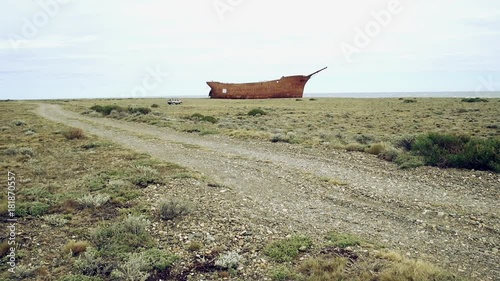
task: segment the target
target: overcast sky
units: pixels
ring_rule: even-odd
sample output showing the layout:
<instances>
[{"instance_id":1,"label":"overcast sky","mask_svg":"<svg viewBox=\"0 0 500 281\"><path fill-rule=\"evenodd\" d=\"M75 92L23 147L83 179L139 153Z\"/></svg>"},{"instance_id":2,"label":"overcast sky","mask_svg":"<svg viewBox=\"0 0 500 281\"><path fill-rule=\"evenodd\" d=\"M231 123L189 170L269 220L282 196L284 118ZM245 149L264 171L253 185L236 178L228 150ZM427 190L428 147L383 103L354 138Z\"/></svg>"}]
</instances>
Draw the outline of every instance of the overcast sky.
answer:
<instances>
[{"instance_id":1,"label":"overcast sky","mask_svg":"<svg viewBox=\"0 0 500 281\"><path fill-rule=\"evenodd\" d=\"M128 97L155 96L159 97L206 96L209 91L206 81L245 82L276 79L284 75L307 74L328 65L327 69L312 78L306 86L305 93L459 91L483 91L482 96L499 96L500 84L500 1L496 0L310 0L306 1L284 0L142 0L0 0L0 95L1 99Z\"/></svg>"}]
</instances>

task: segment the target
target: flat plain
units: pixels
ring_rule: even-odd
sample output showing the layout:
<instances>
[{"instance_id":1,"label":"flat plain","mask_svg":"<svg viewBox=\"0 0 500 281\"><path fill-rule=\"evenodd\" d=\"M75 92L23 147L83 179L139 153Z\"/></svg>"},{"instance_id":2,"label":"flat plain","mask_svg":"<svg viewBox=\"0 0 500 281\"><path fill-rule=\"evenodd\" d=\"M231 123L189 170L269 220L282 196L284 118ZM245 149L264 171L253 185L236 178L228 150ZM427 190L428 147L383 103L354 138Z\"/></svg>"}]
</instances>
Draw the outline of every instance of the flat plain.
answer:
<instances>
[{"instance_id":1,"label":"flat plain","mask_svg":"<svg viewBox=\"0 0 500 281\"><path fill-rule=\"evenodd\" d=\"M2 263L2 278L18 280L394 280L495 280L500 277L498 255L500 223L498 208L500 178L496 172L426 167L402 170L395 164L363 151L380 142L391 146L402 137L432 132L465 134L480 138L498 138L500 134L500 99L490 99L486 102L464 102L460 99L307 99L298 100L226 100L186 99L182 105L168 106L165 99L44 101L36 102L4 102L0 104L3 123L0 146L2 170L16 172L19 189L15 204L18 221L16 275L9 275L8 265ZM2 234L1 259L8 259L7 234ZM96 106L115 106L106 117L90 108ZM3 217L7 214L7 195L1 194ZM129 109L148 108L147 115Z\"/></svg>"}]
</instances>

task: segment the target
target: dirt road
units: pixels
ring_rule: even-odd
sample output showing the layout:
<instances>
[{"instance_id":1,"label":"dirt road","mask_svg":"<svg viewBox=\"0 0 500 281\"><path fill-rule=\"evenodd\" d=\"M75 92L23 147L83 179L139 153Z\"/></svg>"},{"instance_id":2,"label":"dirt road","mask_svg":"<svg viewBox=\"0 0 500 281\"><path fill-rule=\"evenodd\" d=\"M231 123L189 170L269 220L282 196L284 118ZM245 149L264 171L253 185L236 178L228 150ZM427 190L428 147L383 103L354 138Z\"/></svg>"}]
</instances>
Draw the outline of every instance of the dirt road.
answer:
<instances>
[{"instance_id":1,"label":"dirt road","mask_svg":"<svg viewBox=\"0 0 500 281\"><path fill-rule=\"evenodd\" d=\"M474 171L444 170L426 167L408 171L398 170L394 165L367 154L303 148L294 145L235 140L220 136L201 136L173 131L169 129L105 118L93 118L64 110L57 105L41 104L37 110L38 114L50 120L81 128L87 132L120 144L128 148L149 154L161 160L179 164L200 172L232 190L236 200L244 200L252 210L239 209L234 211L251 213L255 218L264 217L273 224L291 233L298 232L317 236L333 230L355 234L366 239L400 250L410 256L432 261L446 268L477 280L500 280L500 260L498 252L500 245L500 178L498 174Z\"/></svg>"}]
</instances>

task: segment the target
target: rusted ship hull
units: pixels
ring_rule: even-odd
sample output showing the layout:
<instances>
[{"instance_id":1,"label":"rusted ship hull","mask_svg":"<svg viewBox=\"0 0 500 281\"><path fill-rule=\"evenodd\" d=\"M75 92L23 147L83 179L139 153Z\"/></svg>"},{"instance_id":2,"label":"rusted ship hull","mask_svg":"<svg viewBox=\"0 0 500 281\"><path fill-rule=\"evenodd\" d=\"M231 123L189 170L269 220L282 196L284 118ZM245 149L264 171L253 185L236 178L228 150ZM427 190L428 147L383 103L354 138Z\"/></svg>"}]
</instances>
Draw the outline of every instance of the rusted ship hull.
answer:
<instances>
[{"instance_id":1,"label":"rusted ship hull","mask_svg":"<svg viewBox=\"0 0 500 281\"><path fill-rule=\"evenodd\" d=\"M215 99L258 99L281 98L302 98L305 86L309 79L315 74L325 69L326 67L307 76L303 75L287 76L282 77L281 79L261 82L249 83L231 83L211 82L207 82L211 89L209 96Z\"/></svg>"}]
</instances>

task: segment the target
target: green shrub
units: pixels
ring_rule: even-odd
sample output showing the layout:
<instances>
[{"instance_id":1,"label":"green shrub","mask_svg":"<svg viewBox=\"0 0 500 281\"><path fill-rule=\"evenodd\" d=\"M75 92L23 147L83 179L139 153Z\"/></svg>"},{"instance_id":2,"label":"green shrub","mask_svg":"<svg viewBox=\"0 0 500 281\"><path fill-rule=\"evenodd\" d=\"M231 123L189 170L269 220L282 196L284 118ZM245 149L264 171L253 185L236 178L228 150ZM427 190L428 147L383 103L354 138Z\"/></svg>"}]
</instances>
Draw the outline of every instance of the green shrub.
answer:
<instances>
[{"instance_id":1,"label":"green shrub","mask_svg":"<svg viewBox=\"0 0 500 281\"><path fill-rule=\"evenodd\" d=\"M152 104L151 107L153 108L157 108L160 106L157 104Z\"/></svg>"},{"instance_id":2,"label":"green shrub","mask_svg":"<svg viewBox=\"0 0 500 281\"><path fill-rule=\"evenodd\" d=\"M424 161L422 157L413 155L409 153L400 153L393 161L398 165L400 169L408 169L420 167L425 165Z\"/></svg>"},{"instance_id":3,"label":"green shrub","mask_svg":"<svg viewBox=\"0 0 500 281\"><path fill-rule=\"evenodd\" d=\"M150 234L146 229L149 225L149 221L142 216L128 216L125 220L109 225L99 227L92 232L92 241L97 247L97 248L101 254L108 256L124 255L122 254L133 251L137 248L142 247L147 247L151 245L152 241Z\"/></svg>"},{"instance_id":4,"label":"green shrub","mask_svg":"<svg viewBox=\"0 0 500 281\"><path fill-rule=\"evenodd\" d=\"M412 135L404 135L406 136L401 136L400 138L396 140L395 145L397 148L401 148L406 151L410 151L412 148L416 138L416 136Z\"/></svg>"},{"instance_id":5,"label":"green shrub","mask_svg":"<svg viewBox=\"0 0 500 281\"><path fill-rule=\"evenodd\" d=\"M255 109L250 110L247 114L251 116L258 116L265 115L268 113L263 110L259 108L255 108Z\"/></svg>"},{"instance_id":6,"label":"green shrub","mask_svg":"<svg viewBox=\"0 0 500 281\"><path fill-rule=\"evenodd\" d=\"M464 98L460 101L465 102L471 103L480 102L489 102L489 100L481 98Z\"/></svg>"},{"instance_id":7,"label":"green shrub","mask_svg":"<svg viewBox=\"0 0 500 281\"><path fill-rule=\"evenodd\" d=\"M218 119L212 116L204 116L201 121L209 122L210 123L214 124L218 122Z\"/></svg>"},{"instance_id":8,"label":"green shrub","mask_svg":"<svg viewBox=\"0 0 500 281\"><path fill-rule=\"evenodd\" d=\"M23 203L19 204L16 208L16 215L21 216L25 216L29 215L38 217L43 215L46 214L49 209L49 205L44 203L35 201L36 202Z\"/></svg>"},{"instance_id":9,"label":"green shrub","mask_svg":"<svg viewBox=\"0 0 500 281\"><path fill-rule=\"evenodd\" d=\"M277 241L267 246L264 250L265 254L275 261L280 262L287 262L291 261L298 256L300 251L304 251L312 246L312 241L308 237L298 236L293 237L285 239L281 241Z\"/></svg>"},{"instance_id":10,"label":"green shrub","mask_svg":"<svg viewBox=\"0 0 500 281\"><path fill-rule=\"evenodd\" d=\"M102 258L97 251L93 248L88 247L80 256L75 262L74 266L78 273L88 276L98 276L106 271L106 267L104 263Z\"/></svg>"},{"instance_id":11,"label":"green shrub","mask_svg":"<svg viewBox=\"0 0 500 281\"><path fill-rule=\"evenodd\" d=\"M176 261L179 259L177 256L155 248L154 249L150 249L143 252L144 259L148 262L149 267L151 267L151 269L161 271L165 271L166 269L171 267L174 263Z\"/></svg>"},{"instance_id":12,"label":"green shrub","mask_svg":"<svg viewBox=\"0 0 500 281\"><path fill-rule=\"evenodd\" d=\"M121 107L117 105L109 105L103 106L99 105L95 105L91 107L90 108L90 109L100 113L105 116L106 116L110 115L112 111L114 111L121 112L125 110Z\"/></svg>"},{"instance_id":13,"label":"green shrub","mask_svg":"<svg viewBox=\"0 0 500 281\"><path fill-rule=\"evenodd\" d=\"M414 103L418 102L415 100L407 99L402 102L404 103Z\"/></svg>"},{"instance_id":14,"label":"green shrub","mask_svg":"<svg viewBox=\"0 0 500 281\"><path fill-rule=\"evenodd\" d=\"M151 111L151 109L150 108L142 107L133 108L135 107L130 107L127 109L128 113L133 114L139 114L146 115L150 113Z\"/></svg>"},{"instance_id":15,"label":"green shrub","mask_svg":"<svg viewBox=\"0 0 500 281\"><path fill-rule=\"evenodd\" d=\"M186 118L193 121L199 121L208 122L214 124L218 122L218 119L212 116L206 116L199 113L196 113Z\"/></svg>"},{"instance_id":16,"label":"green shrub","mask_svg":"<svg viewBox=\"0 0 500 281\"><path fill-rule=\"evenodd\" d=\"M199 113L195 113L193 114L188 118L195 121L199 121L205 116Z\"/></svg>"},{"instance_id":17,"label":"green shrub","mask_svg":"<svg viewBox=\"0 0 500 281\"><path fill-rule=\"evenodd\" d=\"M500 164L500 139L496 138L484 139L475 138L463 135L456 135L433 133L428 134L417 137L411 151L415 154L423 157L425 164L445 168L459 168L483 170L492 170L500 173L498 167Z\"/></svg>"},{"instance_id":18,"label":"green shrub","mask_svg":"<svg viewBox=\"0 0 500 281\"><path fill-rule=\"evenodd\" d=\"M362 135L358 135L355 137L354 138L358 143L363 144L368 144L374 140L374 138L373 136L361 134Z\"/></svg>"},{"instance_id":19,"label":"green shrub","mask_svg":"<svg viewBox=\"0 0 500 281\"><path fill-rule=\"evenodd\" d=\"M110 179L110 176L105 172L100 172L100 173L92 177L88 178L88 179L85 184L88 187L89 191L97 191L105 188Z\"/></svg>"},{"instance_id":20,"label":"green shrub","mask_svg":"<svg viewBox=\"0 0 500 281\"><path fill-rule=\"evenodd\" d=\"M344 234L336 232L332 232L328 234L326 238L331 245L336 247L343 248L360 245L361 241L361 240L354 236L349 234Z\"/></svg>"}]
</instances>

